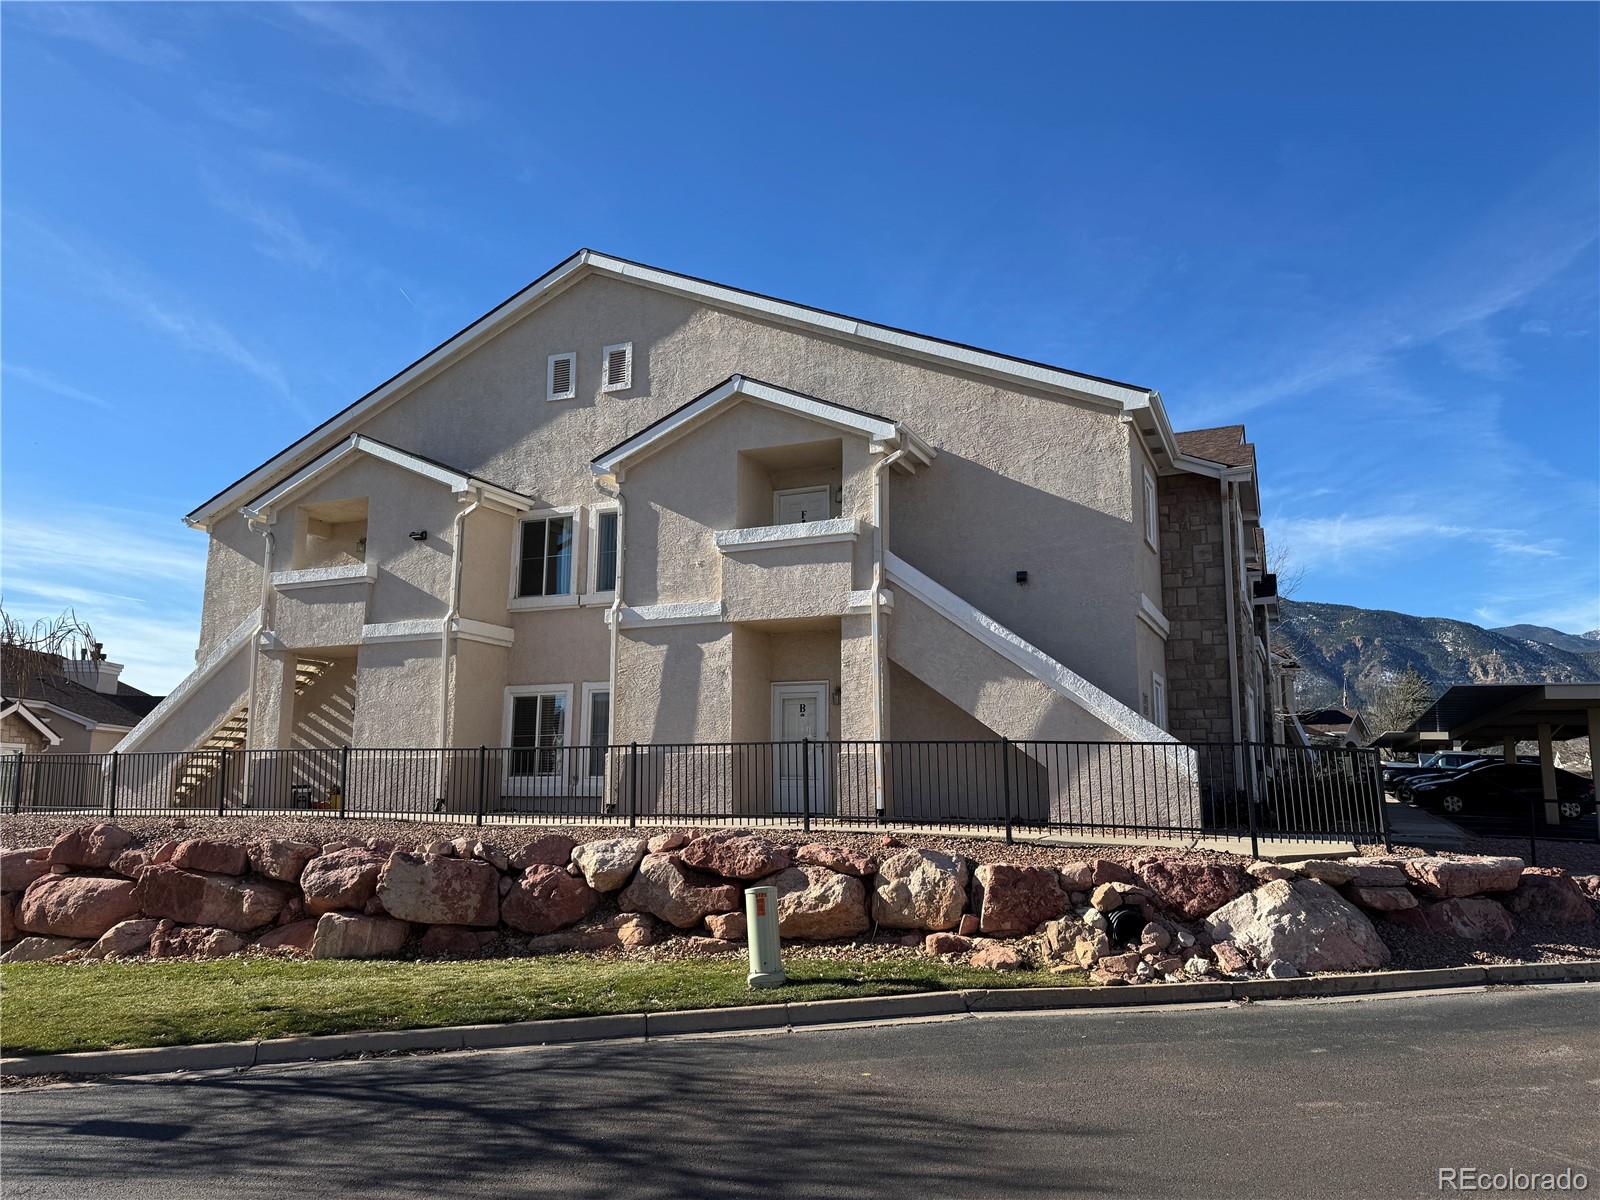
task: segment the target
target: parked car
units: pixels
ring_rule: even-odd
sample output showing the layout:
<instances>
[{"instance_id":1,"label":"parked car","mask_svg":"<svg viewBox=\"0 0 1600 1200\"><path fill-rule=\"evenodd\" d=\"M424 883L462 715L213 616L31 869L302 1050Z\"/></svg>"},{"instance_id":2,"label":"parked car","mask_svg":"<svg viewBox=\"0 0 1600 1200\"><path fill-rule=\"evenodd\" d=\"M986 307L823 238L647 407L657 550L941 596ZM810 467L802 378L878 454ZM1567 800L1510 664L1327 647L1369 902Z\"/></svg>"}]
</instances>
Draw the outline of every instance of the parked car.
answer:
<instances>
[{"instance_id":1,"label":"parked car","mask_svg":"<svg viewBox=\"0 0 1600 1200\"><path fill-rule=\"evenodd\" d=\"M1477 813L1511 816L1520 816L1535 812L1543 797L1542 773L1538 764L1489 761L1445 777L1411 784L1412 801L1422 807L1453 815ZM1562 821L1577 820L1595 813L1595 789L1593 781L1557 768L1556 774L1558 815Z\"/></svg>"},{"instance_id":2,"label":"parked car","mask_svg":"<svg viewBox=\"0 0 1600 1200\"><path fill-rule=\"evenodd\" d=\"M1457 771L1487 761L1486 755L1476 751L1445 751L1421 756L1416 763L1390 762L1382 763L1380 768L1382 783L1387 790L1395 790L1404 782L1423 775Z\"/></svg>"},{"instance_id":3,"label":"parked car","mask_svg":"<svg viewBox=\"0 0 1600 1200\"><path fill-rule=\"evenodd\" d=\"M1493 762L1504 762L1500 756L1479 755L1459 766L1435 769L1419 774L1413 774L1401 779L1392 789L1403 802L1414 803L1414 791L1419 785L1455 778L1465 771ZM1538 764L1538 757L1520 756L1517 761L1524 764Z\"/></svg>"}]
</instances>

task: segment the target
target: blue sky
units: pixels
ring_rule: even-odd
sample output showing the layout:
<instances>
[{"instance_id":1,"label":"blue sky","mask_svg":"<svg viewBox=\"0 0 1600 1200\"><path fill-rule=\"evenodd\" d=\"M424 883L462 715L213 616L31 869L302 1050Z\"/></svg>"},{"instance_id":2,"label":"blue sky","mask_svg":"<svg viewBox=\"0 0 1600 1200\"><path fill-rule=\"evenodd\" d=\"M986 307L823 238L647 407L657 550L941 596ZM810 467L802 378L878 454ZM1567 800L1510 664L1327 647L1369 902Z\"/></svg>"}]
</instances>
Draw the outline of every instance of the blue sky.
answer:
<instances>
[{"instance_id":1,"label":"blue sky","mask_svg":"<svg viewBox=\"0 0 1600 1200\"><path fill-rule=\"evenodd\" d=\"M1269 531L1305 573L1300 598L1580 631L1600 626L1600 116L1600 10L1591 5L917 7L6 5L0 14L3 78L0 565L6 607L31 616L76 607L140 686L167 689L193 664L206 542L179 515L582 245L816 305L1160 389L1179 428L1244 420L1259 448Z\"/></svg>"}]
</instances>

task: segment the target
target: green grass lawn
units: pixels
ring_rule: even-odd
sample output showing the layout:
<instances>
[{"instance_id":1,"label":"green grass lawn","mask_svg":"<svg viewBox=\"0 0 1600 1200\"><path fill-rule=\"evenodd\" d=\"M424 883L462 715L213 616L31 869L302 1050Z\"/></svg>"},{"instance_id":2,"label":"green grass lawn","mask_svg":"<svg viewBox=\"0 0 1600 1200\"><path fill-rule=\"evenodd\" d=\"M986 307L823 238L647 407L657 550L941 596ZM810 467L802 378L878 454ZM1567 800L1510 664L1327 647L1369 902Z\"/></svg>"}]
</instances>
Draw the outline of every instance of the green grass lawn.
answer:
<instances>
[{"instance_id":1,"label":"green grass lawn","mask_svg":"<svg viewBox=\"0 0 1600 1200\"><path fill-rule=\"evenodd\" d=\"M1084 975L976 970L932 960L791 960L786 966L791 984L780 989L752 990L745 984L746 962L741 956L665 963L562 956L458 962L302 961L261 957L198 963L17 964L0 967L0 1046L6 1054L46 1053L470 1024L960 989L1084 985Z\"/></svg>"}]
</instances>

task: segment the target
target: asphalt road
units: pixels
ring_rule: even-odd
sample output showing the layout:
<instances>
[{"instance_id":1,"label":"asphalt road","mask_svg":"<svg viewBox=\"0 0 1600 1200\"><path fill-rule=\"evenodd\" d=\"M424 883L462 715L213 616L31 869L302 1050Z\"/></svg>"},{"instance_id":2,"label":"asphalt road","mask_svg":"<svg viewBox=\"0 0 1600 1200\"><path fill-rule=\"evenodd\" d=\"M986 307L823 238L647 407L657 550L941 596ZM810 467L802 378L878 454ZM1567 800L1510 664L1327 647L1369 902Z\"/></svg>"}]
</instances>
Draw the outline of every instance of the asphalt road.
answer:
<instances>
[{"instance_id":1,"label":"asphalt road","mask_svg":"<svg viewBox=\"0 0 1600 1200\"><path fill-rule=\"evenodd\" d=\"M814 1198L1243 1197L1437 1197L1437 1166L1586 1171L1592 1196L1600 1192L1600 985L1569 985L1335 1002L1282 1002L1229 1007L1015 1016L757 1035L401 1058L9 1092L0 1115L0 1184L7 1198L379 1197Z\"/></svg>"}]
</instances>

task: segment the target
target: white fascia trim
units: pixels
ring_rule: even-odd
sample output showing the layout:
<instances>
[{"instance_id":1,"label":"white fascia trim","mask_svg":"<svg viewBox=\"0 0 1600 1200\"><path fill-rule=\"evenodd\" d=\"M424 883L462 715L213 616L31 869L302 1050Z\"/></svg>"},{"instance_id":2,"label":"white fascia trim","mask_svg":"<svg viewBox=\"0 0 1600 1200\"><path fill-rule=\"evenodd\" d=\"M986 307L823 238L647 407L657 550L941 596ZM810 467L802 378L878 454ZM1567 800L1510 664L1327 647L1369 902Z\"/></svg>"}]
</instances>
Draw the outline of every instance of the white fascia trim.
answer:
<instances>
[{"instance_id":1,"label":"white fascia trim","mask_svg":"<svg viewBox=\"0 0 1600 1200\"><path fill-rule=\"evenodd\" d=\"M50 702L29 699L28 706L43 709L67 719L89 731L103 730L113 732L127 732L135 726L105 724L94 721Z\"/></svg>"},{"instance_id":2,"label":"white fascia trim","mask_svg":"<svg viewBox=\"0 0 1600 1200\"><path fill-rule=\"evenodd\" d=\"M885 552L885 567L892 581L1005 658L1130 741L1176 743L1171 735L985 614L893 554Z\"/></svg>"},{"instance_id":3,"label":"white fascia trim","mask_svg":"<svg viewBox=\"0 0 1600 1200\"><path fill-rule=\"evenodd\" d=\"M749 400L768 407L790 412L838 430L866 437L875 450L898 448L904 440L912 442L917 456L927 463L935 455L931 448L900 425L736 374L720 385L686 405L668 417L626 441L591 464L592 473L601 477L615 476L628 465L654 453L716 416L722 409L740 400Z\"/></svg>"},{"instance_id":4,"label":"white fascia trim","mask_svg":"<svg viewBox=\"0 0 1600 1200\"><path fill-rule=\"evenodd\" d=\"M1164 640L1168 638L1170 633L1170 622L1164 615L1158 606L1145 594L1141 593L1139 599L1138 617Z\"/></svg>"},{"instance_id":5,"label":"white fascia trim","mask_svg":"<svg viewBox=\"0 0 1600 1200\"><path fill-rule=\"evenodd\" d=\"M863 523L859 518L839 518L822 521L715 531L714 538L717 547L723 554L782 547L792 547L856 541L861 534Z\"/></svg>"},{"instance_id":6,"label":"white fascia trim","mask_svg":"<svg viewBox=\"0 0 1600 1200\"><path fill-rule=\"evenodd\" d=\"M656 626L717 623L724 620L725 610L721 601L701 601L697 602L680 602L622 608L620 621L622 629L649 625ZM611 618L610 610L606 610L604 617L608 625Z\"/></svg>"},{"instance_id":7,"label":"white fascia trim","mask_svg":"<svg viewBox=\"0 0 1600 1200\"><path fill-rule=\"evenodd\" d=\"M514 642L514 632L512 628L467 618L457 617L454 621L454 631L459 640L477 642L495 646L508 647Z\"/></svg>"},{"instance_id":8,"label":"white fascia trim","mask_svg":"<svg viewBox=\"0 0 1600 1200\"><path fill-rule=\"evenodd\" d=\"M155 707L139 722L117 747L120 752L132 752L156 728L181 706L187 697L207 681L236 654L251 644L262 628L262 610L257 608L244 618L217 647Z\"/></svg>"},{"instance_id":9,"label":"white fascia trim","mask_svg":"<svg viewBox=\"0 0 1600 1200\"><path fill-rule=\"evenodd\" d=\"M274 572L271 577L272 584L280 591L353 582L374 582L377 575L377 567L375 563L368 562L341 566L301 569Z\"/></svg>"},{"instance_id":10,"label":"white fascia trim","mask_svg":"<svg viewBox=\"0 0 1600 1200\"><path fill-rule=\"evenodd\" d=\"M721 308L854 340L910 357L921 359L1119 409L1150 403L1153 392L1001 356L810 309L798 304L755 296L719 285L581 250L332 419L306 435L186 518L184 522L201 529L266 487L292 463L302 463L482 343L494 337L589 273L602 274L700 300ZM1167 421L1157 399L1155 409L1163 426Z\"/></svg>"},{"instance_id":11,"label":"white fascia trim","mask_svg":"<svg viewBox=\"0 0 1600 1200\"><path fill-rule=\"evenodd\" d=\"M9 716L16 715L46 738L51 746L59 745L62 739L51 727L30 710L19 700L13 702L0 710L0 721Z\"/></svg>"}]
</instances>

